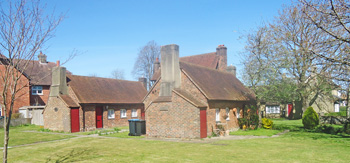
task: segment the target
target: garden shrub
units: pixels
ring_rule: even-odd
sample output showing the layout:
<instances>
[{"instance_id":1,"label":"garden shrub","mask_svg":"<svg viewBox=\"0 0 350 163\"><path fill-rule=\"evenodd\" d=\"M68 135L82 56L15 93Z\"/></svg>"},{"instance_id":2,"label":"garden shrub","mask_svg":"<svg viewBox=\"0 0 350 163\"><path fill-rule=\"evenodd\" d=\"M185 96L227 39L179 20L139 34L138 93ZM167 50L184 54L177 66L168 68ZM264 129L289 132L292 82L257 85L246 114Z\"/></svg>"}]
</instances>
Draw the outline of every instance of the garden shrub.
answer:
<instances>
[{"instance_id":1,"label":"garden shrub","mask_svg":"<svg viewBox=\"0 0 350 163\"><path fill-rule=\"evenodd\" d=\"M273 125L273 121L269 119L265 118L262 118L262 120L263 128L267 129L271 129Z\"/></svg>"},{"instance_id":2,"label":"garden shrub","mask_svg":"<svg viewBox=\"0 0 350 163\"><path fill-rule=\"evenodd\" d=\"M247 119L245 118L239 118L238 120L239 126L242 130L243 128L243 126L246 125L247 121Z\"/></svg>"},{"instance_id":3,"label":"garden shrub","mask_svg":"<svg viewBox=\"0 0 350 163\"><path fill-rule=\"evenodd\" d=\"M304 114L302 118L302 122L304 126L305 129L314 129L318 124L319 126L319 119L318 114L314 111L313 107L309 106L311 107L308 107L304 113Z\"/></svg>"},{"instance_id":4,"label":"garden shrub","mask_svg":"<svg viewBox=\"0 0 350 163\"><path fill-rule=\"evenodd\" d=\"M342 128L337 128L339 129L332 127L334 126L328 125L322 125L315 127L314 131L318 133L325 133L335 135L339 133L342 133Z\"/></svg>"}]
</instances>

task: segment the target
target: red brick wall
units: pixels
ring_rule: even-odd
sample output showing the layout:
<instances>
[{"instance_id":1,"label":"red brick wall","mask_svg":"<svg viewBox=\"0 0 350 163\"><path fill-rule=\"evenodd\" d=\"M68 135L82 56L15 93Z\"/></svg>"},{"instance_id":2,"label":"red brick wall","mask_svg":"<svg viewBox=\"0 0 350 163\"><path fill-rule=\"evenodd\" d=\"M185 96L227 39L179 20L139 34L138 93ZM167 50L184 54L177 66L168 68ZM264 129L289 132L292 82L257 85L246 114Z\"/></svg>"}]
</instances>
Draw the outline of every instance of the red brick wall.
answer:
<instances>
[{"instance_id":1,"label":"red brick wall","mask_svg":"<svg viewBox=\"0 0 350 163\"><path fill-rule=\"evenodd\" d=\"M164 137L187 138L200 138L200 110L185 100L174 93L172 95L172 102L152 103L148 110L146 112L146 132L147 136L152 137Z\"/></svg>"},{"instance_id":2,"label":"red brick wall","mask_svg":"<svg viewBox=\"0 0 350 163\"><path fill-rule=\"evenodd\" d=\"M17 113L19 112L19 108L23 106L28 106L30 105L29 90L29 80L24 76L22 76L19 81L17 87L19 91L16 95L16 99L14 103L13 109L13 113ZM5 65L0 65L0 75L1 77L4 76ZM0 79L0 90L2 94L2 92L4 88L4 84L2 79ZM11 92L12 91L8 91L7 97L8 97L7 103L9 107L10 102ZM1 94L0 99L0 104L3 105L3 98ZM2 110L4 107L5 106L2 106ZM20 88L22 90L19 90Z\"/></svg>"},{"instance_id":3,"label":"red brick wall","mask_svg":"<svg viewBox=\"0 0 350 163\"><path fill-rule=\"evenodd\" d=\"M36 105L37 102L40 106L42 106L46 105L47 102L49 97L50 91L50 86L42 86L43 88L43 95L32 95L31 90L29 94L30 94L30 104L32 105ZM31 89L33 87L30 87L30 91Z\"/></svg>"}]
</instances>

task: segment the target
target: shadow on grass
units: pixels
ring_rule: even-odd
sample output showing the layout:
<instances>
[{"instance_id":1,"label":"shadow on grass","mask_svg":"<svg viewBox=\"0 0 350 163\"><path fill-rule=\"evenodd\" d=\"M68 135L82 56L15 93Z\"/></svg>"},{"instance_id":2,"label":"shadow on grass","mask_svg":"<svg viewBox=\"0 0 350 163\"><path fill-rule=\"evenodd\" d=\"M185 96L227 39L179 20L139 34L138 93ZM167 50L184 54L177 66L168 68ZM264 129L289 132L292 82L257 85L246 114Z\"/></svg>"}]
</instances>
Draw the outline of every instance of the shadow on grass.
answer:
<instances>
[{"instance_id":1,"label":"shadow on grass","mask_svg":"<svg viewBox=\"0 0 350 163\"><path fill-rule=\"evenodd\" d=\"M68 162L83 161L79 159L82 157L80 156L84 156L82 155L87 154L88 150L85 149L81 150L72 149L71 151L65 154L58 154L54 156L51 156L48 158L46 160L47 163L55 162L56 163Z\"/></svg>"}]
</instances>

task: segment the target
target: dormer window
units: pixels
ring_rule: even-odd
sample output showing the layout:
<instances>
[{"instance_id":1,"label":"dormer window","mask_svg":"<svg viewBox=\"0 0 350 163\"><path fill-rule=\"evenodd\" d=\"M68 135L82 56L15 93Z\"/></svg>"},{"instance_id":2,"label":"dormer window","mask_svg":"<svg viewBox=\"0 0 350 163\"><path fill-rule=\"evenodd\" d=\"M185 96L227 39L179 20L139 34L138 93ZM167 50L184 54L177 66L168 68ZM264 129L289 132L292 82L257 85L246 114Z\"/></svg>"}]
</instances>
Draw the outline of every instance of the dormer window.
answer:
<instances>
[{"instance_id":1,"label":"dormer window","mask_svg":"<svg viewBox=\"0 0 350 163\"><path fill-rule=\"evenodd\" d=\"M32 95L43 95L43 90L42 86L32 86Z\"/></svg>"}]
</instances>

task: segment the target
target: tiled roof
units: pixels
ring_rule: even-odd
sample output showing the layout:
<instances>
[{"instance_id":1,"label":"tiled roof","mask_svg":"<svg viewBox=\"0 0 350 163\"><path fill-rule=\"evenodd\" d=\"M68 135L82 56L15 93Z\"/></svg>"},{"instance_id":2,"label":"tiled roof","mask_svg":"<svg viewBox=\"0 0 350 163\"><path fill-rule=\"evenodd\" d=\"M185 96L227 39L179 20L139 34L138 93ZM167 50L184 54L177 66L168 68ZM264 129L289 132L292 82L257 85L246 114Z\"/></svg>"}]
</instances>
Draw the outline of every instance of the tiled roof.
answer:
<instances>
[{"instance_id":1,"label":"tiled roof","mask_svg":"<svg viewBox=\"0 0 350 163\"><path fill-rule=\"evenodd\" d=\"M209 68L211 68L216 69L219 61L219 57L216 54L216 52L211 52L213 53L208 53L196 55L189 56L183 57L180 58L180 61L182 61L198 65L203 66ZM161 73L161 69L158 69L153 75L151 79L153 81L157 80L160 77Z\"/></svg>"},{"instance_id":2,"label":"tiled roof","mask_svg":"<svg viewBox=\"0 0 350 163\"><path fill-rule=\"evenodd\" d=\"M52 75L52 68L56 66L56 64L52 62L45 63L41 63L38 61L29 61L28 65L27 66L24 70L24 74L30 79L30 84L33 85L51 85ZM25 63L24 61L22 65L20 63L20 68L23 68Z\"/></svg>"},{"instance_id":3,"label":"tiled roof","mask_svg":"<svg viewBox=\"0 0 350 163\"><path fill-rule=\"evenodd\" d=\"M244 101L248 101L255 100L255 95L247 88L232 74L228 72L225 72L209 68L204 67L189 63L184 62L180 62L180 67L198 86L203 92L209 100L221 100Z\"/></svg>"},{"instance_id":4,"label":"tiled roof","mask_svg":"<svg viewBox=\"0 0 350 163\"><path fill-rule=\"evenodd\" d=\"M146 95L147 91L141 82L130 81L113 79L106 78L92 77L71 75L67 75L68 79L68 84L73 90L78 98L80 103L106 103L117 104L117 103L121 104L142 103L142 98Z\"/></svg>"},{"instance_id":5,"label":"tiled roof","mask_svg":"<svg viewBox=\"0 0 350 163\"><path fill-rule=\"evenodd\" d=\"M79 107L79 105L75 102L74 101L69 95L60 95L60 98L65 102L68 107Z\"/></svg>"},{"instance_id":6,"label":"tiled roof","mask_svg":"<svg viewBox=\"0 0 350 163\"><path fill-rule=\"evenodd\" d=\"M201 54L199 55L195 55L183 57L180 58L180 61L182 61L194 64L199 65L210 68L216 69L217 66L219 61L219 57L216 54L216 52L212 52L212 53Z\"/></svg>"}]
</instances>

